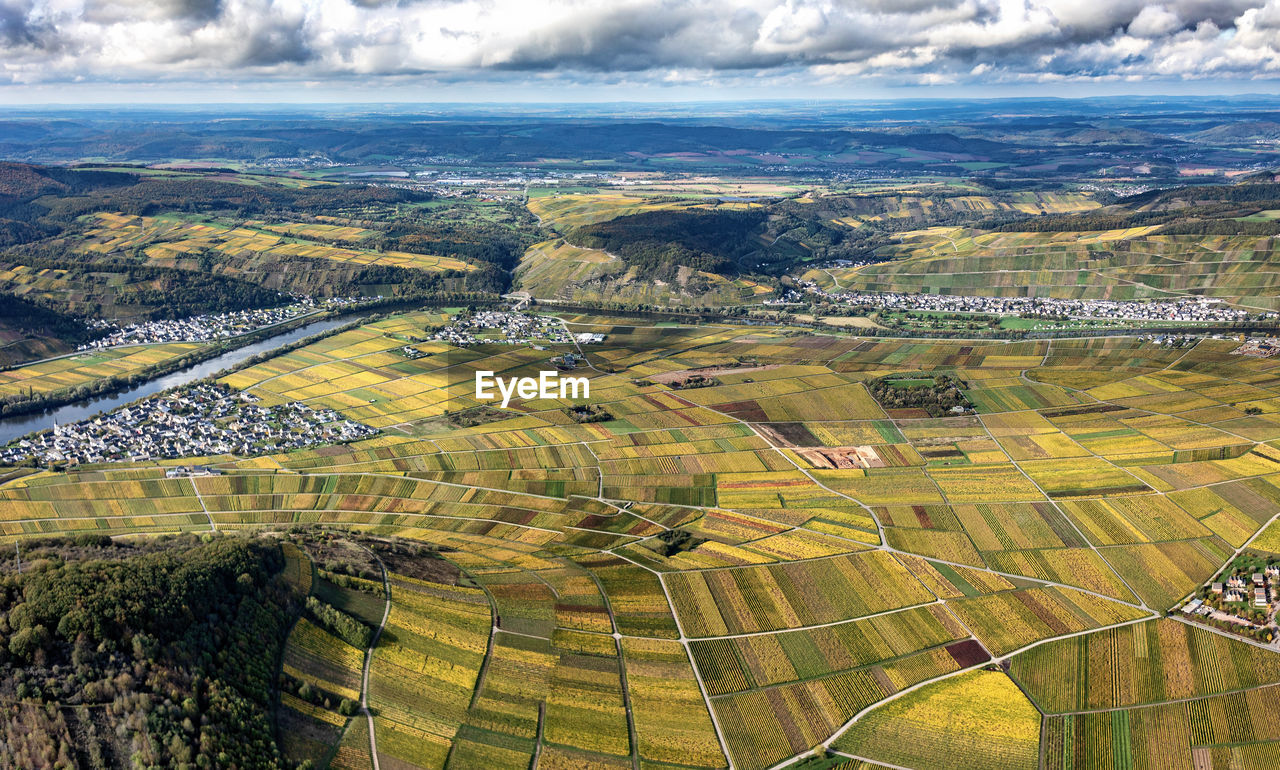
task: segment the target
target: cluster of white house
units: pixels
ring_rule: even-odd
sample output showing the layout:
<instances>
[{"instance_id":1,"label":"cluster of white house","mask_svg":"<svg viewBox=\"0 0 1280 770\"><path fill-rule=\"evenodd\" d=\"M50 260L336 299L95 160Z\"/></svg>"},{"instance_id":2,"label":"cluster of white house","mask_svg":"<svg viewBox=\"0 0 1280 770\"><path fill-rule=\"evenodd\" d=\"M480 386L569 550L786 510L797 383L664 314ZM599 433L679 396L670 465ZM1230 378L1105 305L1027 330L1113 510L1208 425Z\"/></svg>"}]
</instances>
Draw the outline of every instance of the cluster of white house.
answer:
<instances>
[{"instance_id":1,"label":"cluster of white house","mask_svg":"<svg viewBox=\"0 0 1280 770\"><path fill-rule=\"evenodd\" d=\"M1265 338L1252 338L1245 340L1241 346L1232 352L1235 354L1261 358L1266 358L1274 356L1280 353L1280 339L1267 337Z\"/></svg>"},{"instance_id":2,"label":"cluster of white house","mask_svg":"<svg viewBox=\"0 0 1280 770\"><path fill-rule=\"evenodd\" d=\"M36 434L18 440L0 450L0 462L19 463L34 458L42 464L63 463L75 464L114 461L141 461L222 454L251 455L278 452L369 437L378 430L344 418L333 410L316 410L297 402L268 407L260 406L257 397L215 384L200 383L73 424L55 425L51 432Z\"/></svg>"},{"instance_id":3,"label":"cluster of white house","mask_svg":"<svg viewBox=\"0 0 1280 770\"><path fill-rule=\"evenodd\" d=\"M224 313L203 314L180 319L148 321L121 326L112 321L97 318L87 324L93 330L108 330L104 336L80 346L78 350L100 349L129 345L172 342L198 342L235 337L264 327L271 326L323 309L334 309L369 301L364 298L328 298L321 300L305 297L287 305L274 308L243 310Z\"/></svg>"},{"instance_id":4,"label":"cluster of white house","mask_svg":"<svg viewBox=\"0 0 1280 770\"><path fill-rule=\"evenodd\" d=\"M526 344L536 341L552 343L571 343L573 339L558 319L526 313L506 311L491 311L487 310L457 317L447 326L435 333L433 338L456 346L490 343L495 344Z\"/></svg>"},{"instance_id":5,"label":"cluster of white house","mask_svg":"<svg viewBox=\"0 0 1280 770\"><path fill-rule=\"evenodd\" d=\"M827 291L810 281L803 285L809 293L831 302L851 305L872 306L883 310L971 313L1006 316L1010 315L1025 316L1043 315L1073 318L1157 322L1237 322L1278 318L1280 314L1273 312L1252 313L1232 307L1218 300L1203 297L1143 302L1129 301L1013 297L987 297L966 295Z\"/></svg>"}]
</instances>

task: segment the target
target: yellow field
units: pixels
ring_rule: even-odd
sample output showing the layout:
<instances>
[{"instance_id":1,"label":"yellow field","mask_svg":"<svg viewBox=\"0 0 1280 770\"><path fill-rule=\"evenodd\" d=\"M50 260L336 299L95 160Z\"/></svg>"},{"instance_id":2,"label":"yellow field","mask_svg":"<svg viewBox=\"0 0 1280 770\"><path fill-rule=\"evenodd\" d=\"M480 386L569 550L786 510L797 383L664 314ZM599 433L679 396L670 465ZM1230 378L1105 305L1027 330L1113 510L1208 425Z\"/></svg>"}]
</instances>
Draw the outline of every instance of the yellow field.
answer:
<instances>
[{"instance_id":1,"label":"yellow field","mask_svg":"<svg viewBox=\"0 0 1280 770\"><path fill-rule=\"evenodd\" d=\"M154 366L208 347L208 343L165 343L161 344L124 347L79 353L49 361L20 367L0 372L0 396L21 396L29 394L44 394L64 390L111 377L126 377L143 372Z\"/></svg>"},{"instance_id":2,"label":"yellow field","mask_svg":"<svg viewBox=\"0 0 1280 770\"><path fill-rule=\"evenodd\" d=\"M874 711L856 725L835 745L884 762L924 768L1033 768L1037 766L1040 729L1040 713L1003 672L975 671L934 684Z\"/></svg>"},{"instance_id":3,"label":"yellow field","mask_svg":"<svg viewBox=\"0 0 1280 770\"><path fill-rule=\"evenodd\" d=\"M314 239L351 241L358 241L375 234L373 231L357 227L311 223L297 223L271 224L251 221L245 223L245 226L293 236Z\"/></svg>"}]
</instances>

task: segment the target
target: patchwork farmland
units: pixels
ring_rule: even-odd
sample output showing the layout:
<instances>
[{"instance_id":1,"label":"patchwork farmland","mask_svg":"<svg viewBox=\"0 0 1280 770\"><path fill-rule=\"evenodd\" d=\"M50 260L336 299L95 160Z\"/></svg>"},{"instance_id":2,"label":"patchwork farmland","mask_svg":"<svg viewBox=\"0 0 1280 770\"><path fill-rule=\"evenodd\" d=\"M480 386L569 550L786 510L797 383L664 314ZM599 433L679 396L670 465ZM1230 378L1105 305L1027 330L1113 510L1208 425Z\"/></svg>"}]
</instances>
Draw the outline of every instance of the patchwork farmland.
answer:
<instances>
[{"instance_id":1,"label":"patchwork farmland","mask_svg":"<svg viewBox=\"0 0 1280 770\"><path fill-rule=\"evenodd\" d=\"M379 429L375 437L281 454L6 471L0 486L0 536L7 542L52 535L275 532L282 540L288 581L317 608L290 630L279 675L282 749L290 760L332 767L489 767L770 768L815 755L907 767L1258 766L1276 755L1280 651L1268 636L1230 634L1168 613L1241 552L1274 550L1280 513L1280 360L1233 355L1238 341L1205 339L1179 350L1128 337L1020 342L931 342L822 336L783 327L652 325L603 317L564 316L569 331L604 335L599 344L453 346L428 341L407 357L404 341L441 322L439 313L387 316L221 377L220 383L274 405L298 402ZM531 377L572 351L606 419L580 423L571 408L588 400L514 399L507 410L474 399L475 372ZM930 386L946 374L970 405L929 417ZM885 377L921 385L908 403L881 404L868 386ZM209 475L171 472L197 462ZM77 377L73 366L41 377Z\"/></svg>"},{"instance_id":2,"label":"patchwork farmland","mask_svg":"<svg viewBox=\"0 0 1280 770\"><path fill-rule=\"evenodd\" d=\"M859 267L808 271L804 277L828 289L988 296L1102 300L1160 300L1199 296L1217 298L1251 310L1276 310L1280 274L1270 238L1235 235L1216 236L1159 234L1153 226L1109 230L1052 232L975 232L957 227L935 227L900 234L900 242L883 248L878 255L890 261Z\"/></svg>"}]
</instances>

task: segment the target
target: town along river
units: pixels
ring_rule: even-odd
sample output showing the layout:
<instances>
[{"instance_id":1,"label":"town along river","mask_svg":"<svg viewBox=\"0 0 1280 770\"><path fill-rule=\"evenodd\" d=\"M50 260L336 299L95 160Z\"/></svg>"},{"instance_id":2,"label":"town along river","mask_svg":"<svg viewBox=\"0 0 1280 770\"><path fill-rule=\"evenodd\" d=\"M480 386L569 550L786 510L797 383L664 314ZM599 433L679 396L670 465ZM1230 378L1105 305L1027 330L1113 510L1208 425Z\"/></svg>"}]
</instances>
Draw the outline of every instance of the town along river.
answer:
<instances>
[{"instance_id":1,"label":"town along river","mask_svg":"<svg viewBox=\"0 0 1280 770\"><path fill-rule=\"evenodd\" d=\"M103 412L108 412L133 401L171 388L204 378L242 362L251 357L328 330L351 323L355 318L348 316L316 321L239 348L115 393L93 397L36 413L31 413L0 419L0 447L28 433L53 427L54 422L61 424L73 423Z\"/></svg>"}]
</instances>

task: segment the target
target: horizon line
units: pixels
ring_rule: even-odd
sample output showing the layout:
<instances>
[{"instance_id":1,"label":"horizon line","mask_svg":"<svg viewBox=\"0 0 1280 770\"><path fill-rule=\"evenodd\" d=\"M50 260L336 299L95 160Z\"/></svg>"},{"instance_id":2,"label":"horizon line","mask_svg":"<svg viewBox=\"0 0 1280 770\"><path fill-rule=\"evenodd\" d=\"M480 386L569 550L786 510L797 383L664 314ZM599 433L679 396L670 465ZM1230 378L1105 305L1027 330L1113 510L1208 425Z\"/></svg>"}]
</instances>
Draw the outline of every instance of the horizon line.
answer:
<instances>
[{"instance_id":1,"label":"horizon line","mask_svg":"<svg viewBox=\"0 0 1280 770\"><path fill-rule=\"evenodd\" d=\"M731 105L736 104L889 104L909 102L977 103L998 102L1070 102L1111 101L1128 99L1146 101L1233 101L1256 99L1280 102L1280 93L1256 93L1190 94L1160 94L1130 93L1077 96L1073 95L943 96L916 96L853 98L782 97L669 99L522 101L514 100L434 101L388 99L365 101L340 100L282 101L259 100L190 102L130 101L108 102L24 102L0 103L0 109L110 108L139 107L169 109L229 106L294 108L315 106L344 107L434 107L479 106L540 107L563 108L577 106L601 107L615 105L656 106L687 106L703 104Z\"/></svg>"}]
</instances>

